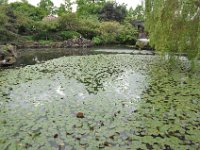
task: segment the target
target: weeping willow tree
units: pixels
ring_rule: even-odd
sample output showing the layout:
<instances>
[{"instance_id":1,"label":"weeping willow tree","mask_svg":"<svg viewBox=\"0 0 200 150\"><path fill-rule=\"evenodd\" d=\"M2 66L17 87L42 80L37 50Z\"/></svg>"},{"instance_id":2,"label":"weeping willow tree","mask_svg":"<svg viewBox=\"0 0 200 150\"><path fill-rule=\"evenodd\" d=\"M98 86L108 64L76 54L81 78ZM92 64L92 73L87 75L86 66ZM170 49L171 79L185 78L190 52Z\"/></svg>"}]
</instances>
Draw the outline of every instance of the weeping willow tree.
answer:
<instances>
[{"instance_id":1,"label":"weeping willow tree","mask_svg":"<svg viewBox=\"0 0 200 150\"><path fill-rule=\"evenodd\" d=\"M150 44L155 47L156 50L164 52L174 52L187 53L190 58L196 58L200 56L200 0L145 0L146 16L146 28L149 33L150 37Z\"/></svg>"}]
</instances>

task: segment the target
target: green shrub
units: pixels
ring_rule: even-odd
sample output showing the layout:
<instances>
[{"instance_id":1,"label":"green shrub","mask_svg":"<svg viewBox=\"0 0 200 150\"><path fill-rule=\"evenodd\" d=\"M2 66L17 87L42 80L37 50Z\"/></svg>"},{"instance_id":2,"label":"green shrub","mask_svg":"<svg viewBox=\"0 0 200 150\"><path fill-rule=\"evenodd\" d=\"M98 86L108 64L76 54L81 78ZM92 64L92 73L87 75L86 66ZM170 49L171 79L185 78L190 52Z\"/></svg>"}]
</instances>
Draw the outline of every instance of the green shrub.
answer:
<instances>
[{"instance_id":1,"label":"green shrub","mask_svg":"<svg viewBox=\"0 0 200 150\"><path fill-rule=\"evenodd\" d=\"M100 45L104 42L103 41L100 36L96 36L98 37L94 37L92 40L95 45Z\"/></svg>"},{"instance_id":2,"label":"green shrub","mask_svg":"<svg viewBox=\"0 0 200 150\"><path fill-rule=\"evenodd\" d=\"M104 44L134 44L136 42L136 38L137 32L135 28L129 23L121 24L119 22L113 21L108 21L106 22L102 22L100 25L99 29L101 42ZM96 39L93 40L96 41L98 44L98 40Z\"/></svg>"},{"instance_id":3,"label":"green shrub","mask_svg":"<svg viewBox=\"0 0 200 150\"><path fill-rule=\"evenodd\" d=\"M42 40L48 40L49 39L49 35L47 38L47 34L49 33L42 31L44 32L40 32L36 34L33 36L33 40L37 41Z\"/></svg>"},{"instance_id":4,"label":"green shrub","mask_svg":"<svg viewBox=\"0 0 200 150\"><path fill-rule=\"evenodd\" d=\"M92 18L93 17L85 19L80 19L80 22L81 26L78 30L79 34L80 32L82 36L87 39L92 39L97 36L99 35L99 31L98 31L100 24L100 23L97 18L94 17Z\"/></svg>"},{"instance_id":5,"label":"green shrub","mask_svg":"<svg viewBox=\"0 0 200 150\"><path fill-rule=\"evenodd\" d=\"M50 40L39 40L39 44L43 45L47 45L48 43L48 45L52 43L54 41Z\"/></svg>"},{"instance_id":6,"label":"green shrub","mask_svg":"<svg viewBox=\"0 0 200 150\"><path fill-rule=\"evenodd\" d=\"M112 21L108 21L106 22L102 22L100 25L99 31L101 35L100 36L103 41L104 44L110 44L117 43L117 37L119 33L120 29L119 31L120 27L120 23L118 22Z\"/></svg>"},{"instance_id":7,"label":"green shrub","mask_svg":"<svg viewBox=\"0 0 200 150\"><path fill-rule=\"evenodd\" d=\"M117 41L121 44L135 44L137 37L137 33L138 31L129 23L125 23L127 24L121 25L118 36L117 37Z\"/></svg>"},{"instance_id":8,"label":"green shrub","mask_svg":"<svg viewBox=\"0 0 200 150\"><path fill-rule=\"evenodd\" d=\"M75 31L80 28L80 22L76 14L74 13L67 13L69 14L64 14L61 16L60 16L58 20L59 28L63 30L63 29L66 30L71 30Z\"/></svg>"},{"instance_id":9,"label":"green shrub","mask_svg":"<svg viewBox=\"0 0 200 150\"><path fill-rule=\"evenodd\" d=\"M33 36L31 35L26 35L28 36L23 36L21 37L25 40L32 41L33 40Z\"/></svg>"},{"instance_id":10,"label":"green shrub","mask_svg":"<svg viewBox=\"0 0 200 150\"><path fill-rule=\"evenodd\" d=\"M44 40L49 41L47 40L57 41L61 41L62 39L62 37L57 33L51 32L47 32L43 31L45 32L40 32L36 34L33 36L33 40L37 41Z\"/></svg>"},{"instance_id":11,"label":"green shrub","mask_svg":"<svg viewBox=\"0 0 200 150\"><path fill-rule=\"evenodd\" d=\"M63 40L71 39L72 38L79 37L81 34L75 31L61 31L59 34L60 38L61 36Z\"/></svg>"}]
</instances>

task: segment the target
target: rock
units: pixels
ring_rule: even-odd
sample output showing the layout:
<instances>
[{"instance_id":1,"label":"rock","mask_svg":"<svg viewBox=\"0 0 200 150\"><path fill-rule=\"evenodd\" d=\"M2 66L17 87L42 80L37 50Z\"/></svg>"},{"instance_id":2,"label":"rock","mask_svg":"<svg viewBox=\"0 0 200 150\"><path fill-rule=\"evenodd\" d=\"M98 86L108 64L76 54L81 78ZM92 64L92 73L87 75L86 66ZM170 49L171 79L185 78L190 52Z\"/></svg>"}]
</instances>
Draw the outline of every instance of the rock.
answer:
<instances>
[{"instance_id":1,"label":"rock","mask_svg":"<svg viewBox=\"0 0 200 150\"><path fill-rule=\"evenodd\" d=\"M84 118L84 113L82 112L78 112L76 115L77 118Z\"/></svg>"},{"instance_id":2,"label":"rock","mask_svg":"<svg viewBox=\"0 0 200 150\"><path fill-rule=\"evenodd\" d=\"M9 66L14 64L15 62L16 64L16 58L14 57L6 57L5 59L0 61L0 65L3 66Z\"/></svg>"},{"instance_id":3,"label":"rock","mask_svg":"<svg viewBox=\"0 0 200 150\"><path fill-rule=\"evenodd\" d=\"M49 44L41 44L37 42L26 42L21 45L16 46L19 48L37 48L35 49L40 48L69 48L74 47L72 48L87 47L92 47L94 45L92 41L90 40L89 40L82 38L76 38L72 39L69 39L65 41L61 42L53 42Z\"/></svg>"},{"instance_id":4,"label":"rock","mask_svg":"<svg viewBox=\"0 0 200 150\"><path fill-rule=\"evenodd\" d=\"M6 66L13 65L16 61L17 54L15 46L8 44L6 45L4 45L0 46L0 66Z\"/></svg>"},{"instance_id":5,"label":"rock","mask_svg":"<svg viewBox=\"0 0 200 150\"><path fill-rule=\"evenodd\" d=\"M136 43L136 47L138 47L142 49L146 47L148 47L149 43L149 39L138 39Z\"/></svg>"},{"instance_id":6,"label":"rock","mask_svg":"<svg viewBox=\"0 0 200 150\"><path fill-rule=\"evenodd\" d=\"M88 40L80 37L78 38L70 39L64 42L64 47L90 47L94 45L92 41L90 40Z\"/></svg>"}]
</instances>

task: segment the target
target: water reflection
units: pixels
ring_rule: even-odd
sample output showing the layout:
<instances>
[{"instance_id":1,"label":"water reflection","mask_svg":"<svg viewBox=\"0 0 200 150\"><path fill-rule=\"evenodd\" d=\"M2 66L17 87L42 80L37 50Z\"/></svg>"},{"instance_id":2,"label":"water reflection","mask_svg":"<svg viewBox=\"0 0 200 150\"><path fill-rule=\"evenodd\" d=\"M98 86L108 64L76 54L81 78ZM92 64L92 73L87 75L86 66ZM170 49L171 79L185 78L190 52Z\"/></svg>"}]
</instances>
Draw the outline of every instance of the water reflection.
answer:
<instances>
[{"instance_id":1,"label":"water reflection","mask_svg":"<svg viewBox=\"0 0 200 150\"><path fill-rule=\"evenodd\" d=\"M79 49L71 48L69 49L37 49L19 50L18 53L18 57L17 61L16 66L33 65L39 63L44 62L48 60L65 56L75 56L86 55L90 54L90 49Z\"/></svg>"}]
</instances>

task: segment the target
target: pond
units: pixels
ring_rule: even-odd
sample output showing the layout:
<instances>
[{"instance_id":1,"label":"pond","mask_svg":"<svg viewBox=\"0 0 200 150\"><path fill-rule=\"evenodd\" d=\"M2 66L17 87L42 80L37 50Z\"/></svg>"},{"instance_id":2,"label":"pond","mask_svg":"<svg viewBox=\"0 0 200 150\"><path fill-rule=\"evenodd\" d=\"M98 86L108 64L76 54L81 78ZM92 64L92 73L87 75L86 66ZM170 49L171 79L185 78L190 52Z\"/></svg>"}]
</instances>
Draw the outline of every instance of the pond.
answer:
<instances>
[{"instance_id":1,"label":"pond","mask_svg":"<svg viewBox=\"0 0 200 150\"><path fill-rule=\"evenodd\" d=\"M97 49L96 51L90 50L77 53L70 53L64 52L66 56L54 59L58 54L54 50L50 55L38 52L37 58L35 63L29 62L24 66L24 62L18 64L24 67L19 67L1 70L0 76L0 150L26 149L37 150L51 149L56 150L79 150L83 149L91 150L102 149L115 150L134 149L138 150L147 149L164 149L168 150L173 149L200 149L200 77L199 66L197 65L195 70L190 70L190 62L183 58L175 60L171 63L162 57L145 51L138 53L136 51L125 49L118 50L112 49L101 50ZM46 59L39 59L43 55ZM32 53L28 53L32 57Z\"/></svg>"}]
</instances>

